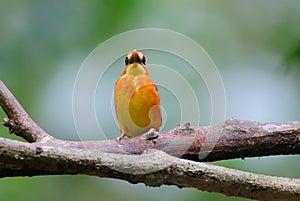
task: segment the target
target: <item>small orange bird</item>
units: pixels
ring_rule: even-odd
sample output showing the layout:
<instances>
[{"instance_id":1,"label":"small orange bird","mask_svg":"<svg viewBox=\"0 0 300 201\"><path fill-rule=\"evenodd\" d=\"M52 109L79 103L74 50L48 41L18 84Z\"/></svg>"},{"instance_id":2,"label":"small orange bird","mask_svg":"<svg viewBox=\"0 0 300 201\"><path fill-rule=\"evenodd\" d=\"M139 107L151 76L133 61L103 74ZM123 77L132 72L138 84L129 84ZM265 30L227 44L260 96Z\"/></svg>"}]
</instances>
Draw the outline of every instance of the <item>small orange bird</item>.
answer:
<instances>
[{"instance_id":1,"label":"small orange bird","mask_svg":"<svg viewBox=\"0 0 300 201\"><path fill-rule=\"evenodd\" d=\"M123 72L120 77L116 82L114 86L114 103L116 115L119 125L120 130L122 134L117 138L118 142L126 136L131 137L140 135L148 131L152 128L158 132L162 122L159 93L152 79L150 78L147 67L145 65L146 59L142 52L137 52L135 49L134 51L127 53L125 60L126 65Z\"/></svg>"}]
</instances>

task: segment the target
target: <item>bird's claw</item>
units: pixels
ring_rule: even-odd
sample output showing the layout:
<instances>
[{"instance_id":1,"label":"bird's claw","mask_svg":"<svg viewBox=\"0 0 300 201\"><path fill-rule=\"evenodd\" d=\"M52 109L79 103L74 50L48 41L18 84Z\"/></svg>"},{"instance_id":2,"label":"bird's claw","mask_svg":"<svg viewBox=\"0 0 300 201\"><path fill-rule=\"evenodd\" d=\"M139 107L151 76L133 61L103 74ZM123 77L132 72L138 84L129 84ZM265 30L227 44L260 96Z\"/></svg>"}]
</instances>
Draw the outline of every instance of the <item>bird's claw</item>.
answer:
<instances>
[{"instance_id":1,"label":"bird's claw","mask_svg":"<svg viewBox=\"0 0 300 201\"><path fill-rule=\"evenodd\" d=\"M158 132L153 128L151 128L146 134L146 139L149 140L156 139L158 136L159 132Z\"/></svg>"},{"instance_id":2,"label":"bird's claw","mask_svg":"<svg viewBox=\"0 0 300 201\"><path fill-rule=\"evenodd\" d=\"M126 136L126 135L127 134L123 133L118 137L116 139L118 143Z\"/></svg>"}]
</instances>

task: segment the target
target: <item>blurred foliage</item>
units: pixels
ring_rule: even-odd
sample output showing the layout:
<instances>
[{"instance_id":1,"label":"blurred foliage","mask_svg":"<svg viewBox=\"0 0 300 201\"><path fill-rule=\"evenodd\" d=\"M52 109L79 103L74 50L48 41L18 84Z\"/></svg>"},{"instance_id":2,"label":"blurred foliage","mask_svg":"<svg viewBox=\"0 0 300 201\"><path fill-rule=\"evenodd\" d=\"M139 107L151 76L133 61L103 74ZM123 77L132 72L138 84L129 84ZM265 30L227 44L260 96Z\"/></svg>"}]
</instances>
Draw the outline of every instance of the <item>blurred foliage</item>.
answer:
<instances>
[{"instance_id":1,"label":"blurred foliage","mask_svg":"<svg viewBox=\"0 0 300 201\"><path fill-rule=\"evenodd\" d=\"M290 93L297 94L295 102L299 103L299 79L295 79L299 71L290 66L299 66L300 2L296 0L277 1L273 0L261 1L232 0L228 1L173 1L169 0L159 1L116 0L58 1L34 0L14 1L2 0L0 6L0 79L4 81L32 117L45 128L55 133L73 132L72 128L53 124L47 115L41 115L40 103L41 97L59 96L55 93L50 93L48 85L55 80L57 89L64 89L66 83L73 82L74 73L68 77L53 78L68 68L72 72L76 72L84 59L98 44L115 35L132 29L148 27L154 27L171 29L187 35L204 47L213 58L222 73L241 72L245 69L257 65L257 74L261 73L259 69L264 68L271 72L291 68L289 74L281 74L282 79L290 79L296 89ZM209 193L188 189L179 189L171 187L155 188L146 188L140 185L131 185L126 182L82 176L52 177L15 178L0 179L0 200L73 200L153 200L234 200L220 194ZM234 160L218 162L215 164L267 174L297 176L299 168L299 157L288 157L271 162L261 159ZM235 83L234 88L226 87L226 83L230 83L235 77L228 77L224 76L225 86L228 93L229 105L237 106L233 100L244 95L231 96L231 91L236 91L239 83ZM284 105L283 109L296 112L285 117L278 115L279 120L283 118L288 119L299 118L299 111L294 110L292 106L290 110ZM13 136L8 136L6 128L0 127L0 136L18 138ZM236 114L229 108L228 115ZM278 86L272 86L276 93ZM238 112L247 108L239 107ZM5 116L0 110L0 118ZM286 167L294 167L287 172ZM71 66L66 64L72 59ZM276 83L283 81L277 78ZM63 94L70 93L63 90ZM235 200L247 200L236 198Z\"/></svg>"},{"instance_id":2,"label":"blurred foliage","mask_svg":"<svg viewBox=\"0 0 300 201\"><path fill-rule=\"evenodd\" d=\"M296 44L295 42L295 47L291 47L289 51L287 52L283 62L287 69L287 70L291 70L292 68L296 68L296 66L299 70L300 66L300 42L299 40Z\"/></svg>"}]
</instances>

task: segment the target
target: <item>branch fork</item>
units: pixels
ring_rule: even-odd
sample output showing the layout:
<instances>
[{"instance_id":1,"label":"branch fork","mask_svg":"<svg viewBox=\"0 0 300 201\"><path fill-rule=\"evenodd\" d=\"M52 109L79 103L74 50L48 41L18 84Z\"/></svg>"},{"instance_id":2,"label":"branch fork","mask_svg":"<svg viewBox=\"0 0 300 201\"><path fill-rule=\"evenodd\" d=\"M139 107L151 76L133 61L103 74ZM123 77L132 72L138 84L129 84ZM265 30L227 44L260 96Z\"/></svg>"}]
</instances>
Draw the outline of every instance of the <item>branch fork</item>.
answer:
<instances>
[{"instance_id":1,"label":"branch fork","mask_svg":"<svg viewBox=\"0 0 300 201\"><path fill-rule=\"evenodd\" d=\"M228 168L202 163L204 161L212 161L239 158L278 155L300 154L300 121L263 123L233 119L228 120L221 125L200 127L192 127L188 123L169 131L157 133L150 133L133 138L125 139L119 143L115 140L91 141L68 141L54 138L37 125L29 116L7 87L0 80L0 105L7 116L3 121L3 125L9 128L9 133L13 133L28 141L24 142L0 138L0 177L21 176L73 174L82 174L122 179L134 183L143 183L149 186L174 185L180 187L186 187L213 192L218 192L230 196L237 196L262 200L300 200L300 179L294 178L286 178L262 175L235 170ZM202 159L201 155L207 156Z\"/></svg>"}]
</instances>

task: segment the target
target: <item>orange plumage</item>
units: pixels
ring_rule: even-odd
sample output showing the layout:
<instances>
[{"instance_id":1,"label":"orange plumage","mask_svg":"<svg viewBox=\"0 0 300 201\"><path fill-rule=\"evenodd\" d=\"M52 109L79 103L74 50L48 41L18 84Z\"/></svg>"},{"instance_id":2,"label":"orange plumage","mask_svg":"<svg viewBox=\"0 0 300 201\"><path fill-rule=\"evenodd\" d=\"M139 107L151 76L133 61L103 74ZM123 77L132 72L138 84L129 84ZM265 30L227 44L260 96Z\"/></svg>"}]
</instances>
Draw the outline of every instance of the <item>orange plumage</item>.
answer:
<instances>
[{"instance_id":1,"label":"orange plumage","mask_svg":"<svg viewBox=\"0 0 300 201\"><path fill-rule=\"evenodd\" d=\"M158 132L162 122L160 106L160 100L158 91L153 81L150 77L146 66L145 65L145 58L142 52L137 52L135 49L133 52L129 52L126 56L125 61L126 66L122 74L115 84L114 89L114 102L116 115L122 135L117 140L121 140L124 136L133 137L144 133L153 128Z\"/></svg>"}]
</instances>

